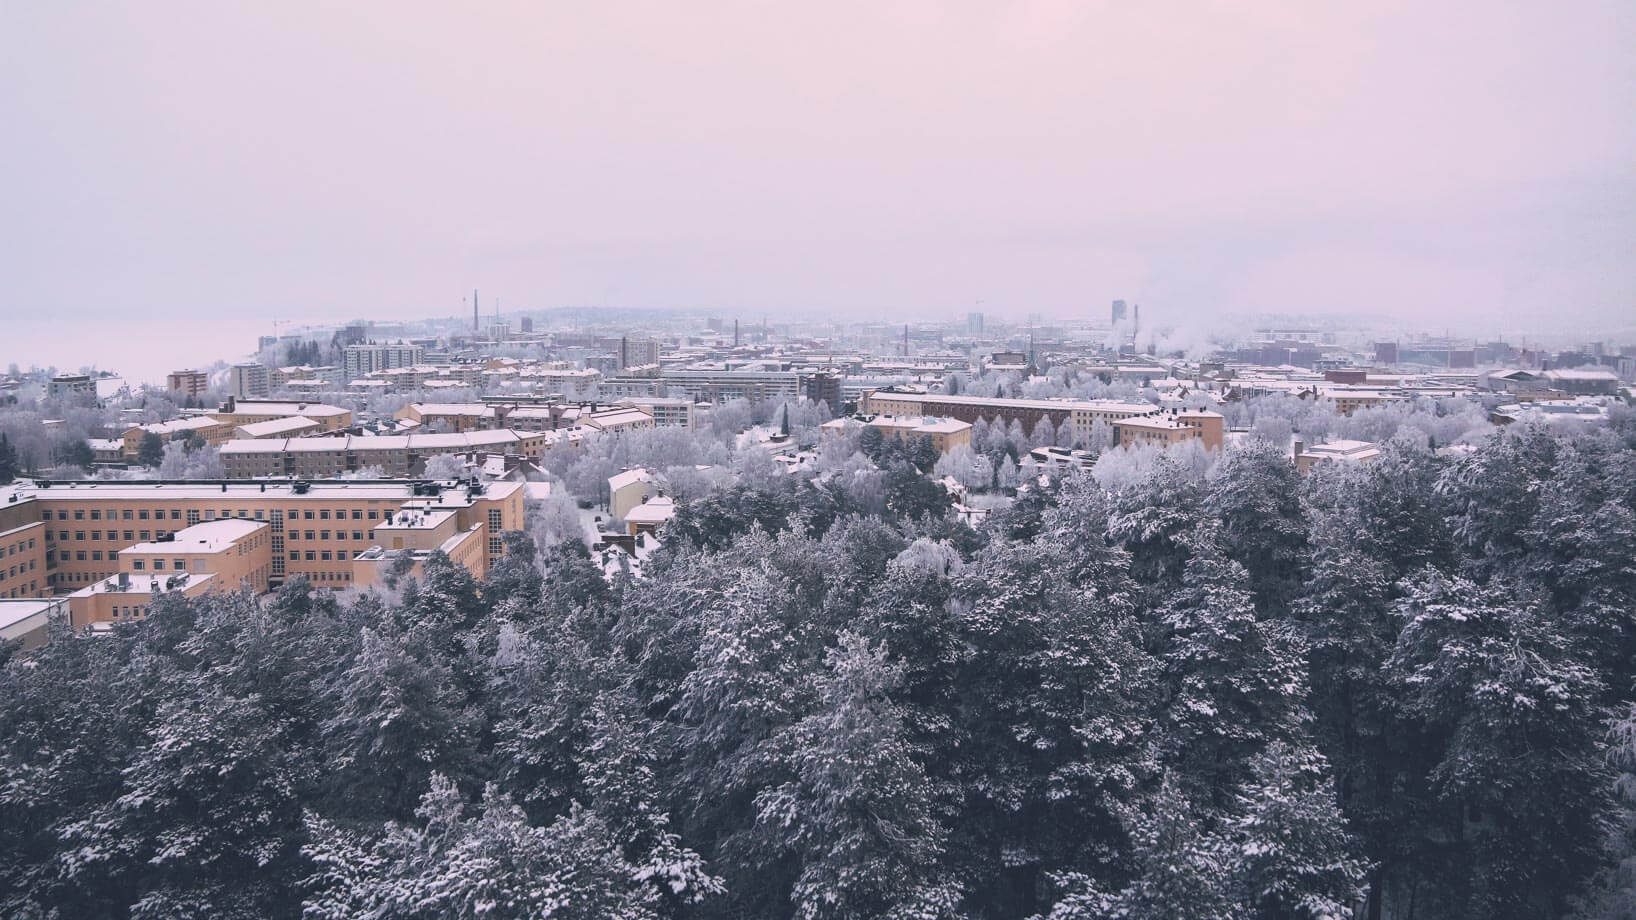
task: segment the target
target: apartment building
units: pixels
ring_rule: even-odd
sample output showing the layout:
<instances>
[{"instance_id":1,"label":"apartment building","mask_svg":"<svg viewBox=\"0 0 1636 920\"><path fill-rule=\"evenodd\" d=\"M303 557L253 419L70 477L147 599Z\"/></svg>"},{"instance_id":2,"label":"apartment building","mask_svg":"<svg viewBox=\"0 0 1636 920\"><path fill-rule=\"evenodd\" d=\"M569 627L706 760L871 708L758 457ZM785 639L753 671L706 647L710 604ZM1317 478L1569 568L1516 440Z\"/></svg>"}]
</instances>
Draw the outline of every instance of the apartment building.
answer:
<instances>
[{"instance_id":1,"label":"apartment building","mask_svg":"<svg viewBox=\"0 0 1636 920\"><path fill-rule=\"evenodd\" d=\"M343 353L343 368L346 379L352 380L374 372L422 364L425 359L425 350L423 346L408 344L356 344L345 346Z\"/></svg>"},{"instance_id":2,"label":"apartment building","mask_svg":"<svg viewBox=\"0 0 1636 920\"><path fill-rule=\"evenodd\" d=\"M331 432L349 428L353 423L353 415L350 409L318 403L278 400L230 399L214 416L234 428L255 423L299 417L309 419L318 423L322 432Z\"/></svg>"},{"instance_id":3,"label":"apartment building","mask_svg":"<svg viewBox=\"0 0 1636 920\"><path fill-rule=\"evenodd\" d=\"M1113 422L1114 443L1119 446L1148 445L1158 447L1166 447L1192 439L1199 439L1208 450L1220 450L1224 440L1224 418L1221 414L1206 410L1157 410L1143 415L1124 418Z\"/></svg>"},{"instance_id":4,"label":"apartment building","mask_svg":"<svg viewBox=\"0 0 1636 920\"><path fill-rule=\"evenodd\" d=\"M906 443L925 437L931 438L934 446L940 453L947 453L959 446L970 446L972 425L958 419L914 416L875 415L833 419L820 425L823 436L830 437L843 435L858 427L865 426L881 431L883 437Z\"/></svg>"},{"instance_id":5,"label":"apartment building","mask_svg":"<svg viewBox=\"0 0 1636 920\"><path fill-rule=\"evenodd\" d=\"M794 400L801 397L803 375L795 372L769 371L670 371L651 376L624 375L605 378L598 386L599 393L610 398L666 396L684 396L695 401L719 403L741 398L752 402Z\"/></svg>"},{"instance_id":6,"label":"apartment building","mask_svg":"<svg viewBox=\"0 0 1636 920\"><path fill-rule=\"evenodd\" d=\"M546 433L501 429L442 434L437 433L383 436L330 436L235 440L222 446L221 456L228 479L276 478L325 478L377 467L388 477L410 477L422 474L427 460L435 456L479 452L525 456L538 461L550 444Z\"/></svg>"},{"instance_id":7,"label":"apartment building","mask_svg":"<svg viewBox=\"0 0 1636 920\"><path fill-rule=\"evenodd\" d=\"M208 389L209 383L207 374L202 371L190 369L174 371L167 375L167 389L185 398L197 398L203 395Z\"/></svg>"},{"instance_id":8,"label":"apartment building","mask_svg":"<svg viewBox=\"0 0 1636 920\"><path fill-rule=\"evenodd\" d=\"M975 424L978 419L999 420L1006 424L1017 421L1030 433L1041 420L1047 420L1057 427L1068 422L1076 441L1087 439L1096 422L1112 423L1121 419L1155 412L1155 407L1148 403L1128 403L1110 400L1022 399L899 392L888 390L874 390L860 398L859 411L873 414L912 416L941 416Z\"/></svg>"},{"instance_id":9,"label":"apartment building","mask_svg":"<svg viewBox=\"0 0 1636 920\"><path fill-rule=\"evenodd\" d=\"M268 367L258 363L245 363L234 365L229 371L229 392L232 397L242 399L251 399L268 397L271 387L271 376Z\"/></svg>"},{"instance_id":10,"label":"apartment building","mask_svg":"<svg viewBox=\"0 0 1636 920\"><path fill-rule=\"evenodd\" d=\"M5 560L22 574L17 588L39 595L78 591L119 575L122 550L163 542L197 524L228 520L267 523L270 584L302 575L321 587L342 588L354 583L353 558L390 538L374 530L404 510L448 512L460 531L478 529L480 575L505 552L500 533L523 528L523 485L512 481L479 484L345 480L306 482L216 482L92 481L15 484L0 491L0 544L18 528L38 527L10 538L24 548ZM143 547L130 558L152 558Z\"/></svg>"},{"instance_id":11,"label":"apartment building","mask_svg":"<svg viewBox=\"0 0 1636 920\"><path fill-rule=\"evenodd\" d=\"M220 419L206 415L180 417L166 422L145 424L128 429L122 434L123 451L126 461L133 462L138 458L142 443L148 434L154 434L163 441L184 440L196 435L210 446L218 446L233 438L234 426Z\"/></svg>"},{"instance_id":12,"label":"apartment building","mask_svg":"<svg viewBox=\"0 0 1636 920\"><path fill-rule=\"evenodd\" d=\"M303 416L292 416L241 425L235 428L232 436L236 439L261 439L301 437L321 433L324 427L318 422Z\"/></svg>"},{"instance_id":13,"label":"apartment building","mask_svg":"<svg viewBox=\"0 0 1636 920\"><path fill-rule=\"evenodd\" d=\"M27 516L15 517L7 515L0 518L0 547L0 598L25 598L43 595L47 581L44 563L44 527L40 522L27 520Z\"/></svg>"},{"instance_id":14,"label":"apartment building","mask_svg":"<svg viewBox=\"0 0 1636 920\"><path fill-rule=\"evenodd\" d=\"M649 338L637 338L621 337L619 344L618 356L620 369L652 365L657 365L659 361L660 346L657 340Z\"/></svg>"},{"instance_id":15,"label":"apartment building","mask_svg":"<svg viewBox=\"0 0 1636 920\"><path fill-rule=\"evenodd\" d=\"M97 388L95 379L86 374L65 374L52 377L48 382L48 397L55 399L75 395L97 395Z\"/></svg>"}]
</instances>

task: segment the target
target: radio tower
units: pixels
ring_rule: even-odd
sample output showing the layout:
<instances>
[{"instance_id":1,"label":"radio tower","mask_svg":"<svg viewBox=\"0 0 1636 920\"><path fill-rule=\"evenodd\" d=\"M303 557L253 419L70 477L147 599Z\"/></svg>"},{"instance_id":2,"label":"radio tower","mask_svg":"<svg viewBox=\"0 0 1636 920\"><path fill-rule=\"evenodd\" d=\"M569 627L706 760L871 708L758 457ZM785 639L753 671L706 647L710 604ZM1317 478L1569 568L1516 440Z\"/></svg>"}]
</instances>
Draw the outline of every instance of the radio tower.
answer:
<instances>
[{"instance_id":1,"label":"radio tower","mask_svg":"<svg viewBox=\"0 0 1636 920\"><path fill-rule=\"evenodd\" d=\"M472 329L475 334L478 330L479 324L478 299L478 291L474 288L472 301L473 307L473 324Z\"/></svg>"}]
</instances>

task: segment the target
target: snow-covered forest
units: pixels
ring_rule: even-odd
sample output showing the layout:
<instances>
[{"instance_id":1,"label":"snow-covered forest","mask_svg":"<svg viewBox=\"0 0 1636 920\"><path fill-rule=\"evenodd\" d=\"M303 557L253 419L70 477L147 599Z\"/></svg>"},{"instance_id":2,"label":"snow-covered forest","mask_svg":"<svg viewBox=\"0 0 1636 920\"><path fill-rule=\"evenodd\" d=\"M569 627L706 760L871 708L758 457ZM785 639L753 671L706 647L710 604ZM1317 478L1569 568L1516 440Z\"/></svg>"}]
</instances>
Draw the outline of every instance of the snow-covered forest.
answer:
<instances>
[{"instance_id":1,"label":"snow-covered forest","mask_svg":"<svg viewBox=\"0 0 1636 920\"><path fill-rule=\"evenodd\" d=\"M64 636L0 669L0 914L10 917L795 918L1621 918L1633 915L1636 763L1636 429L1624 422L1595 432L1507 429L1466 450L1438 452L1425 437L1394 436L1377 462L1296 474L1284 450L1254 437L1205 466L1160 456L1111 478L1079 473L1034 484L975 531L919 499L910 475L863 502L842 476L700 481L640 578L605 578L578 543L508 535L510 553L483 583L442 559L394 591L340 597L296 583L260 603L244 595L161 601L149 618L101 639Z\"/></svg>"}]
</instances>

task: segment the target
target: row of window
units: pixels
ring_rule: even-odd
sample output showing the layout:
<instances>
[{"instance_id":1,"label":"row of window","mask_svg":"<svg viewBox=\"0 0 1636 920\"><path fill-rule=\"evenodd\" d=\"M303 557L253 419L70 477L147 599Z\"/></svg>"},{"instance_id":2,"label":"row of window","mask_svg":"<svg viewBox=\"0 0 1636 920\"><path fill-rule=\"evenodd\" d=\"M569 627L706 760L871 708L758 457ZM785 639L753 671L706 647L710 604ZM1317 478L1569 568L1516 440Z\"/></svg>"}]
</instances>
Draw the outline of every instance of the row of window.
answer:
<instances>
[{"instance_id":1,"label":"row of window","mask_svg":"<svg viewBox=\"0 0 1636 920\"><path fill-rule=\"evenodd\" d=\"M28 597L35 596L38 592L37 581L30 581L27 586L18 586L9 590L4 596L8 598Z\"/></svg>"},{"instance_id":2,"label":"row of window","mask_svg":"<svg viewBox=\"0 0 1636 920\"><path fill-rule=\"evenodd\" d=\"M183 512L179 509L148 509L81 509L73 509L72 520L146 520L183 519ZM308 509L304 510L290 509L286 514L288 519L353 520L375 520L382 517L383 512L376 509ZM203 519L235 518L261 520L265 519L265 511L261 509L222 509L205 509ZM70 512L64 508L55 511L55 520L70 521ZM52 510L46 509L41 518L48 520L52 518ZM190 516L200 512L188 511Z\"/></svg>"},{"instance_id":3,"label":"row of window","mask_svg":"<svg viewBox=\"0 0 1636 920\"><path fill-rule=\"evenodd\" d=\"M36 569L36 560L31 559L23 563L19 563L11 566L5 569L0 569L0 581L4 581L9 578L13 578Z\"/></svg>"},{"instance_id":4,"label":"row of window","mask_svg":"<svg viewBox=\"0 0 1636 920\"><path fill-rule=\"evenodd\" d=\"M35 548L36 542L34 538L28 538L25 542L23 539L0 548L0 558L4 558L24 552Z\"/></svg>"},{"instance_id":5,"label":"row of window","mask_svg":"<svg viewBox=\"0 0 1636 920\"><path fill-rule=\"evenodd\" d=\"M79 541L86 541L88 532L90 541L121 541L128 544L140 541L144 542L154 539L161 539L173 531L167 530L150 531L146 530L134 531L130 530L120 531L109 530L105 532L100 530L84 531L72 531L72 539ZM55 532L47 530L44 537L48 540L69 540L71 535L69 530Z\"/></svg>"},{"instance_id":6,"label":"row of window","mask_svg":"<svg viewBox=\"0 0 1636 920\"><path fill-rule=\"evenodd\" d=\"M178 571L185 571L187 559L183 558L175 558L171 560L173 568ZM166 560L162 558L153 558L152 563L152 569L156 571L166 570ZM140 558L132 559L132 569L138 571L143 571L145 567L145 560ZM205 561L199 558L196 562L195 569L202 569Z\"/></svg>"}]
</instances>

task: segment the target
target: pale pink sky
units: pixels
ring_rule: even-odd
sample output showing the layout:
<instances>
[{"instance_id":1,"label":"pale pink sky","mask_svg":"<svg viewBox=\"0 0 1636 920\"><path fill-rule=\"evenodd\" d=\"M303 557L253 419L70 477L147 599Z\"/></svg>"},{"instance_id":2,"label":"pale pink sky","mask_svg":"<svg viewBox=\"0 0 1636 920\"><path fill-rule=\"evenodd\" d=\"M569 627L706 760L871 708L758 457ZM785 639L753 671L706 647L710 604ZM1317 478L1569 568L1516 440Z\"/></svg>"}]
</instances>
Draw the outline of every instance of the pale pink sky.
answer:
<instances>
[{"instance_id":1,"label":"pale pink sky","mask_svg":"<svg viewBox=\"0 0 1636 920\"><path fill-rule=\"evenodd\" d=\"M0 4L0 315L44 311L69 323L138 311L302 318L449 314L474 285L514 306L680 306L797 316L950 315L983 300L989 313L1102 314L1115 296L1180 319L1234 311L1379 311L1391 317L1514 328L1534 322L1632 325L1636 304L1636 8L1630 1L1297 3L1293 2L439 3L175 2Z\"/></svg>"}]
</instances>

